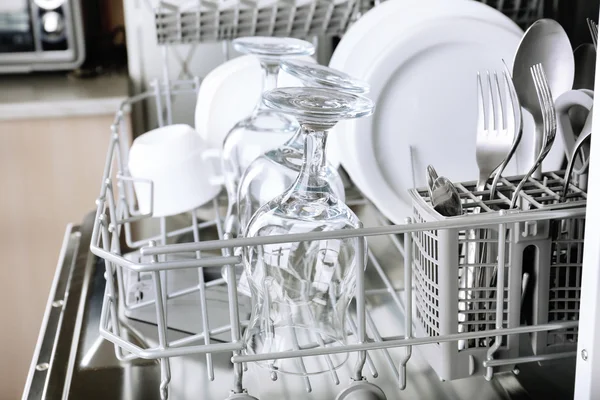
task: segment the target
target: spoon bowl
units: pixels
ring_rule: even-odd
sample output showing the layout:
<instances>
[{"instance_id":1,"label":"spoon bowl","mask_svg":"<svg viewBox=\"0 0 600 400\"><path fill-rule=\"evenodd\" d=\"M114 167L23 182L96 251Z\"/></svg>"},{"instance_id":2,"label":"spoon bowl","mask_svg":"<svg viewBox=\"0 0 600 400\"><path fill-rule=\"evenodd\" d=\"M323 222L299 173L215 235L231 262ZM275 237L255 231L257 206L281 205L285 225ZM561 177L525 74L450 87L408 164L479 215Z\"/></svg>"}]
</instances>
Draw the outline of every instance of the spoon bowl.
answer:
<instances>
[{"instance_id":1,"label":"spoon bowl","mask_svg":"<svg viewBox=\"0 0 600 400\"><path fill-rule=\"evenodd\" d=\"M542 148L543 135L542 130L543 123L542 118L542 112L536 92L534 83L531 77L530 69L534 64L542 63L554 100L563 93L571 89L573 85L575 70L573 51L568 37L565 31L559 23L550 19L542 19L535 22L525 33L516 52L513 68L513 79L515 87L521 106L532 115L535 123L534 150L534 160L538 156ZM541 166L535 175L539 176L541 172Z\"/></svg>"}]
</instances>

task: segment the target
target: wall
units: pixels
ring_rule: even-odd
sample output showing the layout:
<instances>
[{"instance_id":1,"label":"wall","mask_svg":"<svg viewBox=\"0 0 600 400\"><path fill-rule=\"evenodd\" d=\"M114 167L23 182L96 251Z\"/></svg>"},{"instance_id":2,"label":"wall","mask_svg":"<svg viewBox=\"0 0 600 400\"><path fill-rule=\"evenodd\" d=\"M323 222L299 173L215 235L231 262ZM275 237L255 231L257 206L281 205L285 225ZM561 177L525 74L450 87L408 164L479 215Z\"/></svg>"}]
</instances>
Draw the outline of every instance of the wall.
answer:
<instances>
[{"instance_id":1,"label":"wall","mask_svg":"<svg viewBox=\"0 0 600 400\"><path fill-rule=\"evenodd\" d=\"M94 209L94 200L98 196L113 115L10 121L0 121L0 255L0 275L2 282L0 299L0 400L13 400L21 397L48 296L66 226L70 222L79 223L85 214Z\"/></svg>"}]
</instances>

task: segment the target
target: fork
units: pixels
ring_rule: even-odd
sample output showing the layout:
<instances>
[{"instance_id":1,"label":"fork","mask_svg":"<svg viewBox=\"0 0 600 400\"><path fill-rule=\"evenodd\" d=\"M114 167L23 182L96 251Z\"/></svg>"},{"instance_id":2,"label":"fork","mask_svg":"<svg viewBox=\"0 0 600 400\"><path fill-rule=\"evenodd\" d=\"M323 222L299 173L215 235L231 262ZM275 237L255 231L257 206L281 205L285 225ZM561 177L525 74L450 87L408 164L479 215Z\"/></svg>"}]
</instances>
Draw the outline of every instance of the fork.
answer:
<instances>
[{"instance_id":1,"label":"fork","mask_svg":"<svg viewBox=\"0 0 600 400\"><path fill-rule=\"evenodd\" d=\"M589 18L587 18L588 29L589 29L594 47L597 49L598 33L598 25L596 22Z\"/></svg>"},{"instance_id":2,"label":"fork","mask_svg":"<svg viewBox=\"0 0 600 400\"><path fill-rule=\"evenodd\" d=\"M509 112L504 111L498 74L495 70L493 73L486 72L485 91L481 73L477 73L478 111L476 146L476 158L479 170L479 177L477 182L476 191L480 192L484 191L488 181L493 172L509 157L516 136L515 105L510 92L510 77L506 71L502 72L505 102L509 103ZM468 252L467 263L471 265L467 271L467 287L487 287L486 283L487 277L483 264L487 258L487 247L484 242L488 239L488 231L482 228L481 230L472 229L469 233L469 239L475 241L468 244ZM468 298L476 299L481 296L474 292L467 294ZM481 208L475 207L472 213L479 213ZM473 302L472 307L480 308L482 304L477 305ZM487 108L484 100L487 91Z\"/></svg>"},{"instance_id":3,"label":"fork","mask_svg":"<svg viewBox=\"0 0 600 400\"><path fill-rule=\"evenodd\" d=\"M514 208L519 194L533 173L539 166L550 150L555 139L557 127L556 113L552 96L542 64L534 64L530 69L542 111L543 125L543 137L542 148L533 166L522 179L515 190L511 200L510 209Z\"/></svg>"},{"instance_id":4,"label":"fork","mask_svg":"<svg viewBox=\"0 0 600 400\"><path fill-rule=\"evenodd\" d=\"M515 108L521 108L513 99L511 88L512 79L506 70L502 72L505 97L510 112L505 112L502 101L500 85L497 72L493 71L493 80L489 72L486 73L487 79L488 107L487 112L484 100L484 90L480 72L477 76L478 94L478 113L476 147L476 157L479 170L479 177L476 189L479 192L483 191L492 173L497 170L499 175L505 163L509 159L514 148L515 138L518 138L516 123L516 115ZM477 246L471 246L471 253L470 262L476 262ZM484 262L486 255L486 246L483 246L480 253L480 262ZM488 239L486 230L480 239ZM475 239L475 231L471 231L471 238ZM479 213L481 209L475 208L473 213ZM480 275L476 282L482 280ZM506 122L503 120L506 114ZM497 179L493 180L497 185Z\"/></svg>"},{"instance_id":5,"label":"fork","mask_svg":"<svg viewBox=\"0 0 600 400\"><path fill-rule=\"evenodd\" d=\"M508 134L514 136L511 148L499 167L496 171L490 190L490 200L494 199L496 189L503 172L507 165L514 155L522 137L523 130L522 119L522 113L520 103L508 68L503 59L504 71L504 75L507 91L505 99L508 111L513 113L507 115L507 126ZM514 130L514 135L510 132Z\"/></svg>"},{"instance_id":6,"label":"fork","mask_svg":"<svg viewBox=\"0 0 600 400\"><path fill-rule=\"evenodd\" d=\"M491 174L501 165L511 150L516 134L514 104L511 97L509 77L506 71L502 72L503 78L506 103L510 103L510 112L505 113L501 97L498 73L494 71L492 80L490 72L486 72L487 78L488 108L487 112L484 102L484 91L480 72L477 74L478 96L478 113L476 147L476 158L479 170L479 178L477 182L477 191L483 191ZM506 113L506 124L503 118Z\"/></svg>"}]
</instances>

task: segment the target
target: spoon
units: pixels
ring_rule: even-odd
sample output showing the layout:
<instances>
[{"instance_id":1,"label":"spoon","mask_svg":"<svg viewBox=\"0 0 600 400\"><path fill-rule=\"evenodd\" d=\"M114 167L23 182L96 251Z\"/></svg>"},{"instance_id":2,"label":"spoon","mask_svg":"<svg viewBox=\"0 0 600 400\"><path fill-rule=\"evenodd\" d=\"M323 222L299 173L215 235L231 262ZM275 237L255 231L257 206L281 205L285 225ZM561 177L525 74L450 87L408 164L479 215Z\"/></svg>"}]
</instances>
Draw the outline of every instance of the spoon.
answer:
<instances>
[{"instance_id":1,"label":"spoon","mask_svg":"<svg viewBox=\"0 0 600 400\"><path fill-rule=\"evenodd\" d=\"M554 100L563 93L572 88L574 76L574 59L570 42L566 33L560 24L550 19L542 19L535 22L525 33L518 47L515 57L513 68L513 80L521 106L532 115L535 124L534 143L534 157L538 155L542 149L543 135L543 127L542 112L530 71L531 66L539 63L543 65ZM542 165L534 172L534 177L541 178Z\"/></svg>"}]
</instances>

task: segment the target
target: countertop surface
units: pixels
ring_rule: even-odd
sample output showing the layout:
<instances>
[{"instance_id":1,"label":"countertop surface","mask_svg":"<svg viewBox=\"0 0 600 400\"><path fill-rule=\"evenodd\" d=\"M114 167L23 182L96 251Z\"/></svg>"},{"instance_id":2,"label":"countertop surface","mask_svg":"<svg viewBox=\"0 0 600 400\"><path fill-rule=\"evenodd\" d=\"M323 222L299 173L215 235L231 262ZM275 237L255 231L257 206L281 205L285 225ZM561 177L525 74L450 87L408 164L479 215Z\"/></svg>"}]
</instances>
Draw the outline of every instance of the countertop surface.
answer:
<instances>
[{"instance_id":1,"label":"countertop surface","mask_svg":"<svg viewBox=\"0 0 600 400\"><path fill-rule=\"evenodd\" d=\"M5 75L0 78L0 120L10 120L40 118L103 115L115 113L123 100L127 98L129 94L128 76L124 73L105 75L92 78L76 78L62 73L51 73L53 74L30 75Z\"/></svg>"}]
</instances>

